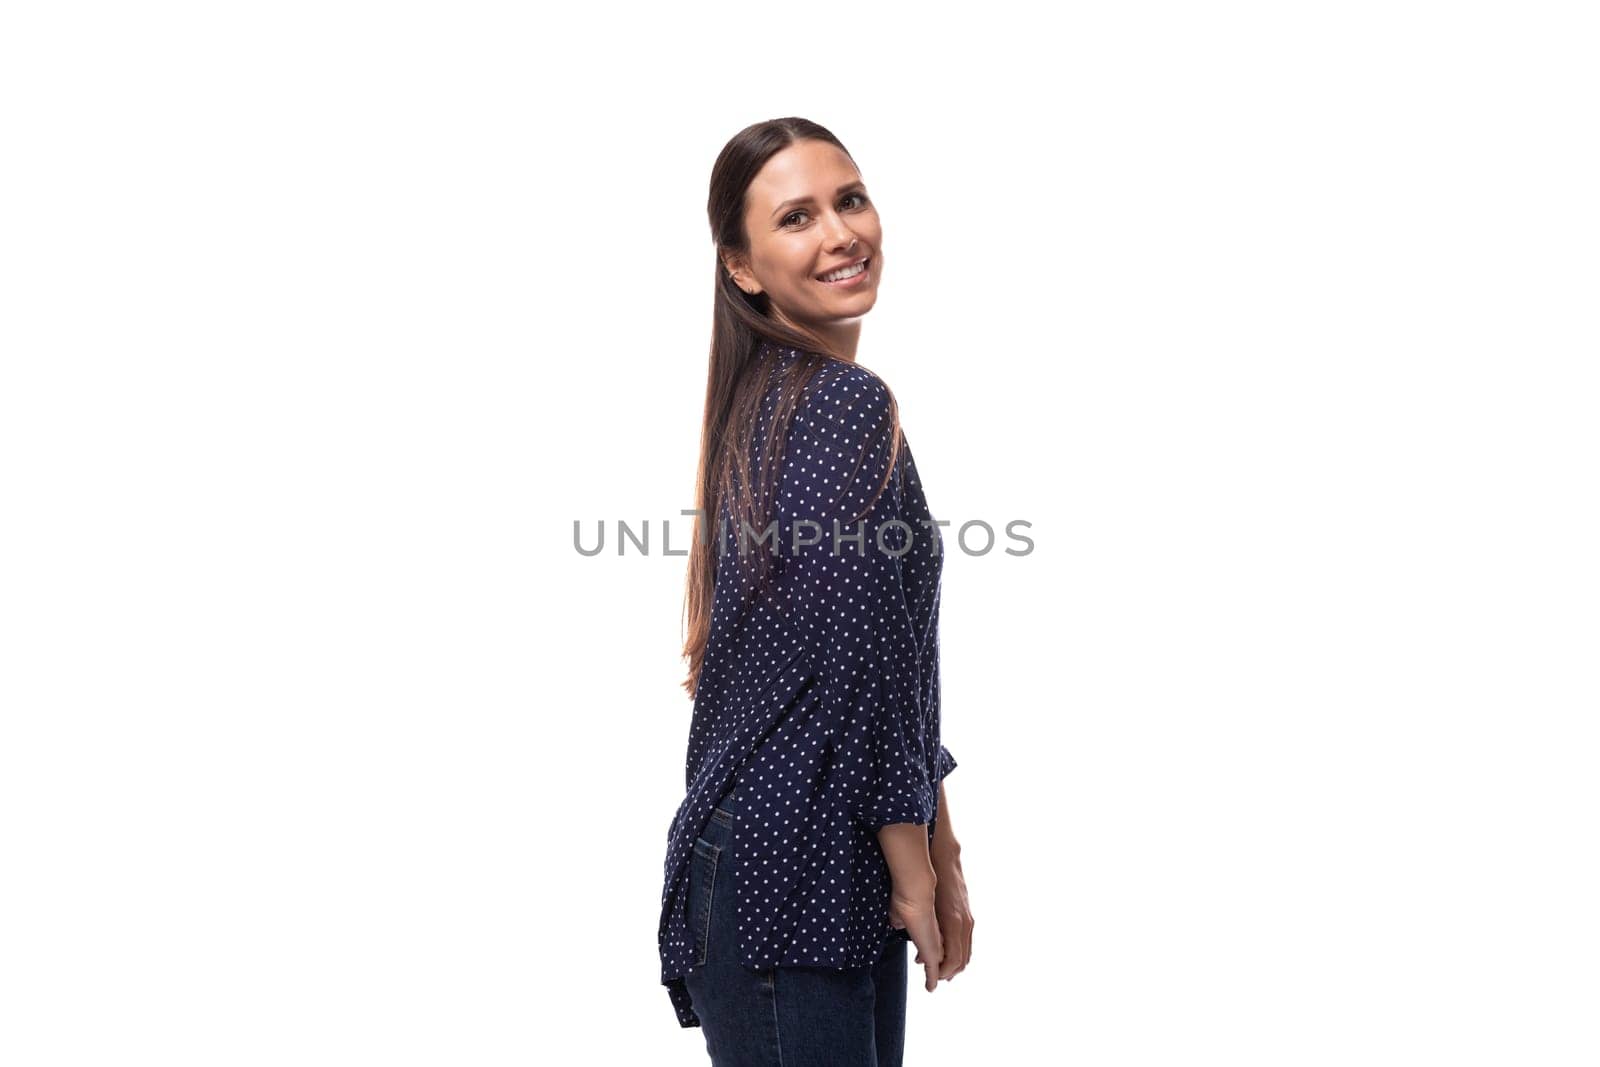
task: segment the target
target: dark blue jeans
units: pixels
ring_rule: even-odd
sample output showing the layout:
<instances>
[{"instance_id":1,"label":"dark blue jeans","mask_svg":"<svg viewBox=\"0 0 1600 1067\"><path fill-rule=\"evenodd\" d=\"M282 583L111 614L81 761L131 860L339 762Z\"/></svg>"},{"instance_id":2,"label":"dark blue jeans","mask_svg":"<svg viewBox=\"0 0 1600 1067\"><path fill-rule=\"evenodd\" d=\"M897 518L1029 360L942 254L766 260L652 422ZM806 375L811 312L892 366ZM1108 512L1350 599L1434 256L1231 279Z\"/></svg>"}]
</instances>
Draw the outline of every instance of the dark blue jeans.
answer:
<instances>
[{"instance_id":1,"label":"dark blue jeans","mask_svg":"<svg viewBox=\"0 0 1600 1067\"><path fill-rule=\"evenodd\" d=\"M908 941L891 941L875 966L847 969L794 966L754 969L737 960L735 905L729 847L739 806L736 788L715 807L702 837L695 842L689 876L688 924L695 941L695 960L704 961L684 976L714 1067L902 1067L908 983Z\"/></svg>"}]
</instances>

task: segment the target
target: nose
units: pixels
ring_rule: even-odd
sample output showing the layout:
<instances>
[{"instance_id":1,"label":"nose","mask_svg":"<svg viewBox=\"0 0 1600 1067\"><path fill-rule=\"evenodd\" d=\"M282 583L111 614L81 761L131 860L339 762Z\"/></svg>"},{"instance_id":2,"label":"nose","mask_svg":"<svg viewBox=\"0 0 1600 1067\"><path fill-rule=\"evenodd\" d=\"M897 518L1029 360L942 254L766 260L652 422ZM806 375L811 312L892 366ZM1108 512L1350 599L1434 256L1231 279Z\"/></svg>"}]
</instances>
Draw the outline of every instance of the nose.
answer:
<instances>
[{"instance_id":1,"label":"nose","mask_svg":"<svg viewBox=\"0 0 1600 1067\"><path fill-rule=\"evenodd\" d=\"M829 228L825 231L829 251L840 254L850 251L857 243L857 237L842 217L836 213L831 213L828 217L830 221Z\"/></svg>"}]
</instances>

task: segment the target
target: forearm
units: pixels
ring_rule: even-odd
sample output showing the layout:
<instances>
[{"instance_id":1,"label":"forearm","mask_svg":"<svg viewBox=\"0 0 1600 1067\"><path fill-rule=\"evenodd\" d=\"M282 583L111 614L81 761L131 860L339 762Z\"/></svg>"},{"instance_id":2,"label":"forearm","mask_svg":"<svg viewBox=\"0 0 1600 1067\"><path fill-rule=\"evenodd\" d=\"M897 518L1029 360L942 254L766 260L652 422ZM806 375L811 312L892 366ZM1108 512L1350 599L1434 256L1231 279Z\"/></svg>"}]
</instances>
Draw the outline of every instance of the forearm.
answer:
<instances>
[{"instance_id":1,"label":"forearm","mask_svg":"<svg viewBox=\"0 0 1600 1067\"><path fill-rule=\"evenodd\" d=\"M959 864L960 846L954 835L943 778L938 784L938 812L936 816L930 857L936 870L943 864Z\"/></svg>"},{"instance_id":2,"label":"forearm","mask_svg":"<svg viewBox=\"0 0 1600 1067\"><path fill-rule=\"evenodd\" d=\"M939 868L952 866L960 869L960 845L953 832L943 779L938 783L938 813L935 820L931 846L926 824L897 823L884 826L878 832L879 841L895 884L906 889L933 886L937 881Z\"/></svg>"},{"instance_id":3,"label":"forearm","mask_svg":"<svg viewBox=\"0 0 1600 1067\"><path fill-rule=\"evenodd\" d=\"M908 894L920 891L931 892L936 882L932 858L930 853L926 823L896 823L880 827L877 836L897 892Z\"/></svg>"}]
</instances>

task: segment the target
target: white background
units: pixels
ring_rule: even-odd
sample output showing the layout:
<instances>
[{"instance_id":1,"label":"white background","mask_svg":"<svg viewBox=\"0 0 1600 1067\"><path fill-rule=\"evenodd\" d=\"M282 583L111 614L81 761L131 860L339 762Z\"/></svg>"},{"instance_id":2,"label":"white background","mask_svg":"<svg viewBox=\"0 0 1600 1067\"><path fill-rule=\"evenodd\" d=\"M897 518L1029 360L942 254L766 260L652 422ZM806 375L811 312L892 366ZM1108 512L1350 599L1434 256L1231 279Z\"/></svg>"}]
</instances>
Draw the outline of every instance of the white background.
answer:
<instances>
[{"instance_id":1,"label":"white background","mask_svg":"<svg viewBox=\"0 0 1600 1067\"><path fill-rule=\"evenodd\" d=\"M679 1030L658 976L656 927L666 830L683 791L682 558L660 554L660 522L691 506L712 298L706 186L716 151L745 124L795 113L829 126L854 153L885 224L885 279L858 355L894 387L938 517L1032 522L1033 554L949 557L942 629L945 741L961 764L946 783L978 926L970 969L910 1003L908 1064L1594 1064L1598 1056L1597 701L1596 38L1574 4L1103 4L1043 12L1030 5L589 7L327 3L12 6L0 22L0 539L0 1059L9 1064L703 1064L702 1032ZM572 523L652 520L652 555L577 555Z\"/></svg>"}]
</instances>

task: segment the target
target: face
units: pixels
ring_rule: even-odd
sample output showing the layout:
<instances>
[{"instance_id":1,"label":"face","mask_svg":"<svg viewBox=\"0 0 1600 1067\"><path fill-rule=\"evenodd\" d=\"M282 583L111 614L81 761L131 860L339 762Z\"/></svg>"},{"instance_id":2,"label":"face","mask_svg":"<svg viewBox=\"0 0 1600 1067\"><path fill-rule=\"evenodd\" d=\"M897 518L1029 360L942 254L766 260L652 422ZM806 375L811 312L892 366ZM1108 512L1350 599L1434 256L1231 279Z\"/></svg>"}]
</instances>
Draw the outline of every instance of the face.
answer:
<instances>
[{"instance_id":1,"label":"face","mask_svg":"<svg viewBox=\"0 0 1600 1067\"><path fill-rule=\"evenodd\" d=\"M802 140L776 153L760 170L747 190L745 224L750 246L749 255L724 260L745 292L769 294L772 315L823 331L864 315L875 303L881 268L881 231L879 218L854 163L837 147L824 141ZM832 272L866 262L854 276L838 279Z\"/></svg>"}]
</instances>

